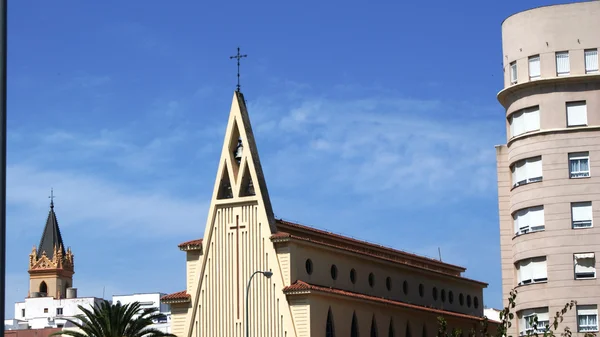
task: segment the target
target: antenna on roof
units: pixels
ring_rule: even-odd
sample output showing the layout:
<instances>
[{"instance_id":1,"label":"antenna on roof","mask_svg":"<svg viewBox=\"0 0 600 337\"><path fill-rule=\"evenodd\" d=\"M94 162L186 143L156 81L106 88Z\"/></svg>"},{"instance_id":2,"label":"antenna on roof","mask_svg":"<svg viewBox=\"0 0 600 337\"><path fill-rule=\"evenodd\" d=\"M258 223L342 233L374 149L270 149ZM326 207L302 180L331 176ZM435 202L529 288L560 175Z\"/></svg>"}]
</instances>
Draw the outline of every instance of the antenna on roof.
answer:
<instances>
[{"instance_id":1,"label":"antenna on roof","mask_svg":"<svg viewBox=\"0 0 600 337\"><path fill-rule=\"evenodd\" d=\"M438 248L439 260L442 261L441 253L441 249L439 246Z\"/></svg>"}]
</instances>

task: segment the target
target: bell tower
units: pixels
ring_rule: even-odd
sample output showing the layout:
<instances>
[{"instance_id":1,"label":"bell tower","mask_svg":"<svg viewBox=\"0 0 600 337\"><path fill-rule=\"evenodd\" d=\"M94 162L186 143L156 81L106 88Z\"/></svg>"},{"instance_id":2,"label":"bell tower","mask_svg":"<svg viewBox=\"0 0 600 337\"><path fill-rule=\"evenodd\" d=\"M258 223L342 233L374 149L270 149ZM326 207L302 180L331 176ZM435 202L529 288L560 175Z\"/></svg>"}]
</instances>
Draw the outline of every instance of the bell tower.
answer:
<instances>
[{"instance_id":1,"label":"bell tower","mask_svg":"<svg viewBox=\"0 0 600 337\"><path fill-rule=\"evenodd\" d=\"M28 297L43 297L66 298L67 289L72 287L72 277L74 273L74 257L69 247L66 251L65 248L54 209L53 194L52 192L50 198L51 198L50 209L44 230L38 248L34 246L29 257L29 264L30 284Z\"/></svg>"}]
</instances>

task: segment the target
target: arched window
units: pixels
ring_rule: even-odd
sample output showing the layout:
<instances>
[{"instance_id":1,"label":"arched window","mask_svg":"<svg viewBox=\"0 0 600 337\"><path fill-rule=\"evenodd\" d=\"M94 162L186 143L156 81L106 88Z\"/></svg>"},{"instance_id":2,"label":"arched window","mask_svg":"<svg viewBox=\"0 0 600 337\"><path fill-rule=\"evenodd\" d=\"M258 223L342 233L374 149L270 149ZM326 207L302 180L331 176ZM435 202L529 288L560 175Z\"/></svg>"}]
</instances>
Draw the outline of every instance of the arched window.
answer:
<instances>
[{"instance_id":1,"label":"arched window","mask_svg":"<svg viewBox=\"0 0 600 337\"><path fill-rule=\"evenodd\" d=\"M46 285L45 281L42 281L39 288L39 292L43 294L47 294L47 283Z\"/></svg>"},{"instance_id":2,"label":"arched window","mask_svg":"<svg viewBox=\"0 0 600 337\"><path fill-rule=\"evenodd\" d=\"M378 335L376 320L374 315L373 314L371 328L370 333L370 337L377 337Z\"/></svg>"},{"instance_id":3,"label":"arched window","mask_svg":"<svg viewBox=\"0 0 600 337\"><path fill-rule=\"evenodd\" d=\"M422 331L422 337L427 337L427 333L426 326L424 323Z\"/></svg>"},{"instance_id":4,"label":"arched window","mask_svg":"<svg viewBox=\"0 0 600 337\"><path fill-rule=\"evenodd\" d=\"M355 311L353 314L351 326L351 337L357 337L359 336L357 319L356 316Z\"/></svg>"},{"instance_id":5,"label":"arched window","mask_svg":"<svg viewBox=\"0 0 600 337\"><path fill-rule=\"evenodd\" d=\"M394 337L395 333L394 332L393 324L393 320L394 319L390 318L390 322L388 332L388 337Z\"/></svg>"},{"instance_id":6,"label":"arched window","mask_svg":"<svg viewBox=\"0 0 600 337\"><path fill-rule=\"evenodd\" d=\"M326 337L333 337L335 336L333 320L332 314L331 307L329 307L326 325Z\"/></svg>"},{"instance_id":7,"label":"arched window","mask_svg":"<svg viewBox=\"0 0 600 337\"><path fill-rule=\"evenodd\" d=\"M410 325L408 321L406 327L406 332L405 337L412 337L411 334Z\"/></svg>"}]
</instances>

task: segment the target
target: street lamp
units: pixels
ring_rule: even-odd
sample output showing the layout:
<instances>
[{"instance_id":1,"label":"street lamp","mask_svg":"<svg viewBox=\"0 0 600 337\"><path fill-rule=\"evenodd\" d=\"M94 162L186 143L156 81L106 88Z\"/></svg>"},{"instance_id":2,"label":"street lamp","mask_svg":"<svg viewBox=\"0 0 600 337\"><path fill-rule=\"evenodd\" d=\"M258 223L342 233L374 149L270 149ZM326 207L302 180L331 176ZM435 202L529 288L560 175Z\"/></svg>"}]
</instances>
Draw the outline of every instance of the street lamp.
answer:
<instances>
[{"instance_id":1,"label":"street lamp","mask_svg":"<svg viewBox=\"0 0 600 337\"><path fill-rule=\"evenodd\" d=\"M270 278L274 274L270 271L255 271L251 276L248 282L246 292L246 337L250 337L249 330L249 294L251 282L253 277L257 274L263 274L266 278Z\"/></svg>"}]
</instances>

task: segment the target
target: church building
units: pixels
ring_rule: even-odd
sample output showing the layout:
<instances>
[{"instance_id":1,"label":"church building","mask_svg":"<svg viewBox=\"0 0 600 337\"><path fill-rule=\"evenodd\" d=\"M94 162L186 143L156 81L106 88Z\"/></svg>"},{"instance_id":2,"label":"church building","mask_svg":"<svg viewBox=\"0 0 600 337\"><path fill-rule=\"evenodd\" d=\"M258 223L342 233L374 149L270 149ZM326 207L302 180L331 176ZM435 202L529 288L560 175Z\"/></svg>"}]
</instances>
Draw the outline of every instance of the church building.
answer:
<instances>
[{"instance_id":1,"label":"church building","mask_svg":"<svg viewBox=\"0 0 600 337\"><path fill-rule=\"evenodd\" d=\"M297 337L320 336L367 336L434 337L438 329L437 317L443 316L450 328L462 329L462 336L468 336L471 329L479 330L483 315L483 290L488 284L463 277L465 268L398 250L335 234L304 225L275 218L262 169L243 94L238 89L234 94L203 238L181 243L178 248L186 253L186 289L163 297L161 301L171 305L173 333L179 337L246 336Z\"/></svg>"}]
</instances>

